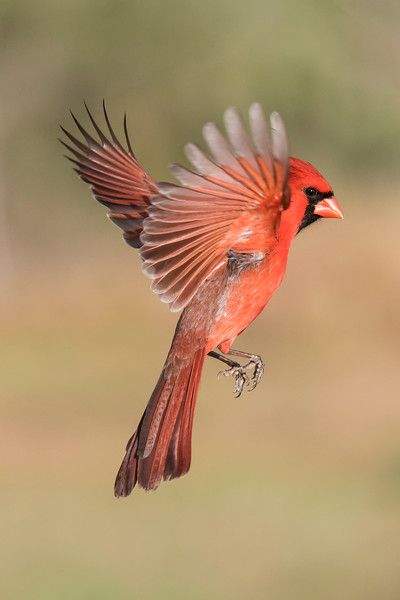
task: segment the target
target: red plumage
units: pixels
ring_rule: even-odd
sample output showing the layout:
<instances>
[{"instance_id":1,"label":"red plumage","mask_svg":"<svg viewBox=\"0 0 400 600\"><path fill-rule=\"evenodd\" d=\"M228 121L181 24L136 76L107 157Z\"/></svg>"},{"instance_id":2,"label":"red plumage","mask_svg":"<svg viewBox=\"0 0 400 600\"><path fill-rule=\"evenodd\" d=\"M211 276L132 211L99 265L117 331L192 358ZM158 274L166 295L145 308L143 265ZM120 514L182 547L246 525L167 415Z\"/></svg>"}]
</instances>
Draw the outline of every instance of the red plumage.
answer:
<instances>
[{"instance_id":1,"label":"red plumage","mask_svg":"<svg viewBox=\"0 0 400 600\"><path fill-rule=\"evenodd\" d=\"M193 171L175 164L170 169L180 184L155 183L135 158L130 144L125 119L124 128L128 150L121 145L111 127L105 108L104 112L111 140L104 135L88 110L89 117L99 139L94 138L73 118L85 141L81 142L63 128L71 144L63 142L73 156L69 157L81 178L91 186L94 196L108 207L110 219L123 229L125 239L132 246L140 249L144 273L153 280L152 289L175 311L183 310L162 372L137 429L129 441L115 484L115 496L127 496L137 484L147 490L155 489L162 480L179 477L189 471L191 456L191 437L194 409L202 370L206 354L220 359L230 367L226 372L235 376L235 391L239 396L246 384L253 390L264 372L261 357L231 349L233 341L262 311L282 280L292 239L299 231L320 217L343 217L328 183L313 166L299 159L289 157L284 124L277 113L272 113L269 124L259 104L253 104L249 111L251 135L249 137L237 109L228 109L225 114L227 141L214 124L209 123L202 129L211 157L192 144L185 146ZM244 366L225 355L246 357L248 361Z\"/></svg>"}]
</instances>

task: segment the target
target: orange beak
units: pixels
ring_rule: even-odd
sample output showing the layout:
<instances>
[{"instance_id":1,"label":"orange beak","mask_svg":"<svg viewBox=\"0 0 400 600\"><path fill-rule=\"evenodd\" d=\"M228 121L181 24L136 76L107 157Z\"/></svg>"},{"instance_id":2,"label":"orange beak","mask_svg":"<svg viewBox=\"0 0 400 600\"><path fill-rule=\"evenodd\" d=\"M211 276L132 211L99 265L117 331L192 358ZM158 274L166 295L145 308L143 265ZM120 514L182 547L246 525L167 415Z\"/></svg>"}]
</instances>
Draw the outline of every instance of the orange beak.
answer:
<instances>
[{"instance_id":1,"label":"orange beak","mask_svg":"<svg viewBox=\"0 0 400 600\"><path fill-rule=\"evenodd\" d=\"M340 207L335 198L331 197L332 198L326 198L317 203L314 208L314 214L315 214L321 217L328 218L334 218L343 219L343 213Z\"/></svg>"}]
</instances>

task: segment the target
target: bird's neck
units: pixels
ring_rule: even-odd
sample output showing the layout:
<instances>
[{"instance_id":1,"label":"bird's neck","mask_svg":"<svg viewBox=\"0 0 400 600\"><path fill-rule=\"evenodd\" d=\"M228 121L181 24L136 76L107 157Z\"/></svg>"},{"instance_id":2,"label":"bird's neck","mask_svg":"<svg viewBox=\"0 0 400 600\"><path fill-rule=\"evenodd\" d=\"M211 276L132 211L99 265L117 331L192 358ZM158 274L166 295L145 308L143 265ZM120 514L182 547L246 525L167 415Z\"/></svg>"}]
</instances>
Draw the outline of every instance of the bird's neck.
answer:
<instances>
[{"instance_id":1,"label":"bird's neck","mask_svg":"<svg viewBox=\"0 0 400 600\"><path fill-rule=\"evenodd\" d=\"M281 244L289 246L293 239L297 233L303 218L307 205L307 201L302 192L292 191L290 205L288 209L282 212L281 221L279 231L279 239Z\"/></svg>"}]
</instances>

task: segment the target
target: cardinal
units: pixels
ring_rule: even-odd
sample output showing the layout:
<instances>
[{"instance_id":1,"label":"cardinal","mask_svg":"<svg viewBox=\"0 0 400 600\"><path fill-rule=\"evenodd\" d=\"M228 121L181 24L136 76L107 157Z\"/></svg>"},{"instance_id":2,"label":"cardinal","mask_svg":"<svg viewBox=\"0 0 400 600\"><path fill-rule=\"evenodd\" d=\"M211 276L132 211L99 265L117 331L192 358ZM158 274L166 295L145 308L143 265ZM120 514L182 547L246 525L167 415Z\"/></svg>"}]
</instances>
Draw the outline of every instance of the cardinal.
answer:
<instances>
[{"instance_id":1,"label":"cardinal","mask_svg":"<svg viewBox=\"0 0 400 600\"><path fill-rule=\"evenodd\" d=\"M152 280L152 290L174 311L181 313L165 363L138 427L128 442L124 458L116 478L114 491L117 497L129 495L136 485L148 490L155 490L162 480L178 478L190 469L193 416L204 362L208 355L225 363L224 374L234 377L234 395L239 396L245 388L254 389L263 375L264 363L260 356L232 348L234 341L263 310L282 281L292 241L298 233L321 218L343 218L342 212L327 181L311 164L298 158L289 157L287 138L282 118L275 111L267 118L260 104L254 102L249 109L249 133L238 110L230 107L224 114L225 135L211 122L204 125L203 134L208 150L207 154L195 144L186 145L185 150L191 169L175 164L170 169L178 183L155 182L137 160L130 143L125 115L124 120L125 148L119 141L112 127L103 101L103 108L107 134L102 131L85 105L93 130L90 134L71 113L82 140L62 128L69 141L62 141L78 174L90 187L95 198L107 207L110 219L121 228L126 242L139 250L144 274Z\"/></svg>"}]
</instances>

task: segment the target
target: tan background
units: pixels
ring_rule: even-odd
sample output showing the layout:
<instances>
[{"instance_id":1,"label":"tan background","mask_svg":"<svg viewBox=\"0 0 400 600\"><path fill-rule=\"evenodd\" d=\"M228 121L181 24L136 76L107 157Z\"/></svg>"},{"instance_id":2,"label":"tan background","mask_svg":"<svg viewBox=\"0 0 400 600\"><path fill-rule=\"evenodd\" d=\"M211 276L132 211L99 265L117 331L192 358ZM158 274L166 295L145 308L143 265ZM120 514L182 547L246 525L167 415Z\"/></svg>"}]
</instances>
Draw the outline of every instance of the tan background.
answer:
<instances>
[{"instance_id":1,"label":"tan background","mask_svg":"<svg viewBox=\"0 0 400 600\"><path fill-rule=\"evenodd\" d=\"M400 597L400 563L399 224L399 3L392 1L227 1L41 1L19 2L3 0L0 4L1 112L0 116L1 408L1 482L0 511L2 521L1 598L40 600L165 599L394 600ZM192 472L183 480L163 485L155 494L136 493L127 500L114 500L111 486L125 443L142 412L168 348L176 317L150 293L136 257L69 167L56 140L58 121L71 127L68 108L83 116L83 97L101 120L100 105L104 95L119 133L123 111L128 111L130 132L139 157L158 180L167 178L166 164L183 159L183 143L200 140L201 125L208 119L220 120L223 109L231 103L244 110L256 99L286 119L293 154L314 162L332 183L347 219L317 224L296 239L285 282L267 310L238 342L237 347L263 354L268 371L257 391L234 400L230 381L217 379L218 366L212 360L206 367L196 415Z\"/></svg>"}]
</instances>

